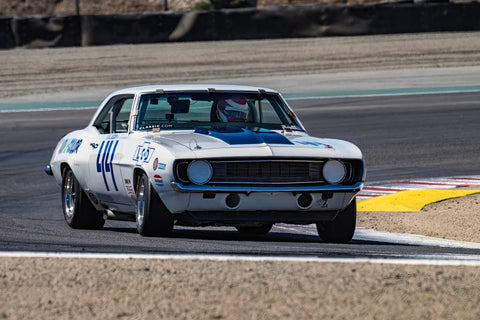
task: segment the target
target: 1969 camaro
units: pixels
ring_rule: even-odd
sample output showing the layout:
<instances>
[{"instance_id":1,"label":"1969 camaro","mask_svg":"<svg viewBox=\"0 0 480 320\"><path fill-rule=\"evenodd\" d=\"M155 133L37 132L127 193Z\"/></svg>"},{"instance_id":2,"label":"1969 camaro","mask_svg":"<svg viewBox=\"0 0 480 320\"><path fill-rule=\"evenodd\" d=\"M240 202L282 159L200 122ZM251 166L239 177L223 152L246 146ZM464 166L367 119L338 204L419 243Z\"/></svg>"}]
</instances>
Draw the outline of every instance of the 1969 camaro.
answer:
<instances>
[{"instance_id":1,"label":"1969 camaro","mask_svg":"<svg viewBox=\"0 0 480 320\"><path fill-rule=\"evenodd\" d=\"M146 236L170 236L175 224L193 226L226 225L235 227L240 233L267 234L275 223L316 224L320 238L328 242L349 242L354 234L356 222L356 207L355 196L361 189L366 176L362 153L356 146L346 141L311 137L278 91L265 88L223 85L159 85L131 88L117 91L106 98L87 127L67 134L57 145L46 171L61 185L63 212L67 224L72 228L101 229L107 219L135 221L139 234Z\"/></svg>"}]
</instances>

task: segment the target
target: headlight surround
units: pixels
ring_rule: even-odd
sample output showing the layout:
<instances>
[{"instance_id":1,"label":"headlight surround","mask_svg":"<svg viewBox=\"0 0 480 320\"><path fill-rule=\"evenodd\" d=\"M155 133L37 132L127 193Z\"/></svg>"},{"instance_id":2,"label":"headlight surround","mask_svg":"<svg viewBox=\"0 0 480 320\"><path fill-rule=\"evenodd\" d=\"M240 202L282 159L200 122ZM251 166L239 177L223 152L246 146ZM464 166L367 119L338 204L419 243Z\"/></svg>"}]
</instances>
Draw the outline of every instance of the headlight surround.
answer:
<instances>
[{"instance_id":1,"label":"headlight surround","mask_svg":"<svg viewBox=\"0 0 480 320\"><path fill-rule=\"evenodd\" d=\"M212 167L208 161L202 160L194 160L188 165L187 172L188 177L191 182L198 185L202 185L208 182L212 178L213 172Z\"/></svg>"},{"instance_id":2,"label":"headlight surround","mask_svg":"<svg viewBox=\"0 0 480 320\"><path fill-rule=\"evenodd\" d=\"M332 184L336 184L340 183L345 179L346 175L346 168L344 163L338 160L328 160L324 165L322 171L323 176L328 183Z\"/></svg>"}]
</instances>

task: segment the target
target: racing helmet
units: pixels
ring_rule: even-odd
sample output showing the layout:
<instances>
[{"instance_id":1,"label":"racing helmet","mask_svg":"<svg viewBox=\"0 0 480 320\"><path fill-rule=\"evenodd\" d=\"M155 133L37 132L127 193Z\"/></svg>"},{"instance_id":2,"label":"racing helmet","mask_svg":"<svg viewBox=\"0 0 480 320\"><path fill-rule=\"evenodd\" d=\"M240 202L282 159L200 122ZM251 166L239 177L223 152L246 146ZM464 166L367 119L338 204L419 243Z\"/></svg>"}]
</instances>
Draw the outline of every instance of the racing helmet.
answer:
<instances>
[{"instance_id":1,"label":"racing helmet","mask_svg":"<svg viewBox=\"0 0 480 320\"><path fill-rule=\"evenodd\" d=\"M217 115L220 121L225 122L243 122L247 119L248 111L248 107L247 100L243 97L234 97L227 99L218 101L217 110Z\"/></svg>"}]
</instances>

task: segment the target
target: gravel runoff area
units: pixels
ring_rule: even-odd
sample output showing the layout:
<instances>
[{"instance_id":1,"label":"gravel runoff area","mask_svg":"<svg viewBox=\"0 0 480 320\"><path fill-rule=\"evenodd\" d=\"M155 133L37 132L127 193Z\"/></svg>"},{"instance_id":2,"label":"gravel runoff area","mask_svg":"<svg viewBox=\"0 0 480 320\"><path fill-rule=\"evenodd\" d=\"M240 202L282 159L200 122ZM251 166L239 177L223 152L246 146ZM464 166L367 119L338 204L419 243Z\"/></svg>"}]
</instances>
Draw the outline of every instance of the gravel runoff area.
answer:
<instances>
[{"instance_id":1,"label":"gravel runoff area","mask_svg":"<svg viewBox=\"0 0 480 320\"><path fill-rule=\"evenodd\" d=\"M420 212L358 212L357 225L364 227L373 229L399 233L409 233L453 240L476 242L480 242L480 232L478 231L480 227L480 194L474 194L472 195L443 201L425 206Z\"/></svg>"},{"instance_id":2,"label":"gravel runoff area","mask_svg":"<svg viewBox=\"0 0 480 320\"><path fill-rule=\"evenodd\" d=\"M0 319L309 319L480 319L480 273L478 267L386 265L363 263L288 262L217 261L197 260L158 260L128 259L124 260L39 258L1 258L0 263Z\"/></svg>"},{"instance_id":3,"label":"gravel runoff area","mask_svg":"<svg viewBox=\"0 0 480 320\"><path fill-rule=\"evenodd\" d=\"M172 43L43 49L17 49L0 51L0 99L15 96L21 96L29 94L108 87L113 88L147 84L200 81L220 79L308 74L333 73L348 71L382 70L416 68L430 68L476 66L480 65L480 31L470 33L439 33L403 35L390 35L267 40Z\"/></svg>"},{"instance_id":4,"label":"gravel runoff area","mask_svg":"<svg viewBox=\"0 0 480 320\"><path fill-rule=\"evenodd\" d=\"M30 258L0 258L0 319L101 319L144 319L148 318L191 319L318 319L326 318L385 319L480 319L480 273L478 267L418 266L361 263L351 264L308 262L258 262L183 260L125 260ZM347 71L479 65L480 58L480 33L445 33L408 35L252 41L186 43L33 50L16 49L0 52L0 99L29 94L103 87L117 87L145 83L205 80L218 78L336 72ZM409 232L453 239L479 242L478 231L480 195L431 204L419 213L359 213L359 225L396 232Z\"/></svg>"}]
</instances>

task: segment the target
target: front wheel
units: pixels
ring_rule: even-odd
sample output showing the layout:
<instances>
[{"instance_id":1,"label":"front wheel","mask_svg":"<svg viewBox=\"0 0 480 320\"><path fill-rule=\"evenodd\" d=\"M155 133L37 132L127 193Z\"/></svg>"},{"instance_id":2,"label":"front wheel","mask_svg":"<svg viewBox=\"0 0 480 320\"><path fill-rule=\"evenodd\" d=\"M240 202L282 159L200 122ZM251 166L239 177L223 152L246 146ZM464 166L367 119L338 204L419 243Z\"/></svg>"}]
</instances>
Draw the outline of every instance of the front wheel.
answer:
<instances>
[{"instance_id":1,"label":"front wheel","mask_svg":"<svg viewBox=\"0 0 480 320\"><path fill-rule=\"evenodd\" d=\"M338 213L334 220L330 221L321 221L316 224L318 233L321 239L327 242L336 243L346 243L350 242L353 237L355 231L356 223L356 199L353 199L351 203L342 211Z\"/></svg>"},{"instance_id":2,"label":"front wheel","mask_svg":"<svg viewBox=\"0 0 480 320\"><path fill-rule=\"evenodd\" d=\"M174 220L172 215L161 201L157 193L152 188L147 175L143 171L138 177L137 181L136 192L137 203L136 204L136 215L137 231L143 236L170 236L173 231Z\"/></svg>"},{"instance_id":3,"label":"front wheel","mask_svg":"<svg viewBox=\"0 0 480 320\"><path fill-rule=\"evenodd\" d=\"M66 168L63 173L62 178L62 207L65 220L70 227L77 229L99 229L103 228L105 221L102 212L97 211L85 194L80 185L73 172L70 168Z\"/></svg>"}]
</instances>

